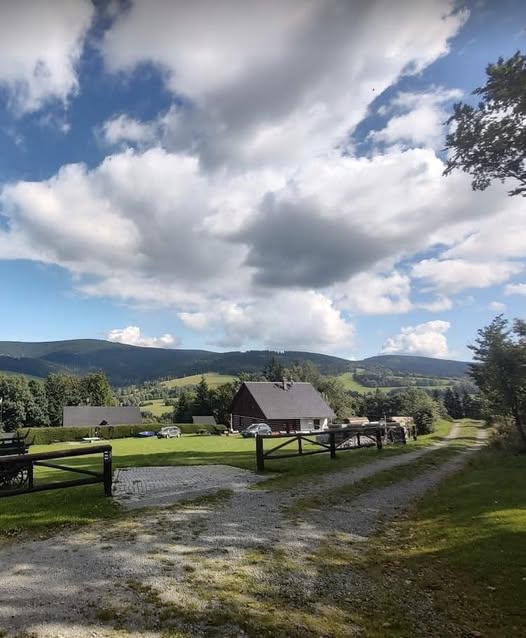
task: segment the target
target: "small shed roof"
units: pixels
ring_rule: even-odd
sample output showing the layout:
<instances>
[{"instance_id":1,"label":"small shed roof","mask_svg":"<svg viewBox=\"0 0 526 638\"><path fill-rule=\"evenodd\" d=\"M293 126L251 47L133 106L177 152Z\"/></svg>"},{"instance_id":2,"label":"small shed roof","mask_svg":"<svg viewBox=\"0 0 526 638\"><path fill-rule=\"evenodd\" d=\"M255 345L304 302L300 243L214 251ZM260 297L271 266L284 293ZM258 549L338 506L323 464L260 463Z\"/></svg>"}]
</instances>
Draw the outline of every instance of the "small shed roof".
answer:
<instances>
[{"instance_id":1,"label":"small shed roof","mask_svg":"<svg viewBox=\"0 0 526 638\"><path fill-rule=\"evenodd\" d=\"M139 408L131 406L123 407L91 406L65 406L63 409L63 425L68 427L81 426L88 427L102 425L137 425L142 424L142 416Z\"/></svg>"},{"instance_id":2,"label":"small shed roof","mask_svg":"<svg viewBox=\"0 0 526 638\"><path fill-rule=\"evenodd\" d=\"M285 383L277 382L244 382L247 388L267 419L285 419L316 418L321 417L334 418L336 415L320 394L310 383L304 382Z\"/></svg>"},{"instance_id":3,"label":"small shed roof","mask_svg":"<svg viewBox=\"0 0 526 638\"><path fill-rule=\"evenodd\" d=\"M192 419L194 424L205 425L217 425L215 417L212 415L208 415L210 416L193 416Z\"/></svg>"}]
</instances>

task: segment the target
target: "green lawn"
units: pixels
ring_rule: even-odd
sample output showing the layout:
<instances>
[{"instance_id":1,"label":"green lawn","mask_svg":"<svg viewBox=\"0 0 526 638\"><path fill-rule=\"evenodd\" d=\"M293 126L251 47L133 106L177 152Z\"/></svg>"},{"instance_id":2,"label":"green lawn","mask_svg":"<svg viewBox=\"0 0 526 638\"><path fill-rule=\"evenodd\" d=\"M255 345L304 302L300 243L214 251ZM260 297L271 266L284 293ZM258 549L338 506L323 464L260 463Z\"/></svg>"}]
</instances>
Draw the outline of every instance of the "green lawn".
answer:
<instances>
[{"instance_id":1,"label":"green lawn","mask_svg":"<svg viewBox=\"0 0 526 638\"><path fill-rule=\"evenodd\" d=\"M225 464L255 471L255 439L242 439L238 436L211 436L185 435L178 439L136 438L118 439L111 441L114 467L182 465ZM13 535L20 531L29 529L38 531L61 525L90 523L99 519L118 516L119 511L112 501L103 496L102 485L93 485L1 499L0 536ZM277 475L264 484L268 487L278 489L290 486L303 477L363 464L382 456L406 453L418 446L432 443L446 433L451 426L449 422L441 422L437 434L419 438L417 442L411 442L405 446L388 447L379 452L376 448L342 451L334 461L326 454L272 461L267 463L268 472ZM35 480L63 480L79 476L40 467L35 473ZM61 461L66 465L90 468L100 467L100 456L90 456ZM31 452L68 449L68 444L60 443L51 445L32 446ZM272 441L266 440L265 447L272 445ZM310 449L307 443L303 449Z\"/></svg>"},{"instance_id":2,"label":"green lawn","mask_svg":"<svg viewBox=\"0 0 526 638\"><path fill-rule=\"evenodd\" d=\"M140 406L141 412L151 412L154 416L159 417L164 414L173 412L173 406L170 405L166 406L164 399L153 399Z\"/></svg>"},{"instance_id":3,"label":"green lawn","mask_svg":"<svg viewBox=\"0 0 526 638\"><path fill-rule=\"evenodd\" d=\"M171 379L161 382L161 385L169 388L178 387L182 387L190 385L197 385L203 376L211 389L228 382L233 381L236 377L230 375L208 372L208 373L192 375L184 377Z\"/></svg>"}]
</instances>

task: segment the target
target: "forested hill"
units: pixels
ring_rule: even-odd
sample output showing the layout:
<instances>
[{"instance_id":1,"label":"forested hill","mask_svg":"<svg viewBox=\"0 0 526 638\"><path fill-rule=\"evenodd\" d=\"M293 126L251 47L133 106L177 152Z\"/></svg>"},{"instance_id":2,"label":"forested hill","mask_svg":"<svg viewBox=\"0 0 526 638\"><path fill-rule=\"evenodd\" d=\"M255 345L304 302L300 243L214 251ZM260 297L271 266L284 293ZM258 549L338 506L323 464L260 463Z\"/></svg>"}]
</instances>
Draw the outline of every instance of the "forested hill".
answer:
<instances>
[{"instance_id":1,"label":"forested hill","mask_svg":"<svg viewBox=\"0 0 526 638\"><path fill-rule=\"evenodd\" d=\"M402 355L380 355L367 358L360 362L365 367L372 367L377 366L404 373L441 377L461 377L468 372L469 363L460 361L433 358L420 356Z\"/></svg>"},{"instance_id":2,"label":"forested hill","mask_svg":"<svg viewBox=\"0 0 526 638\"><path fill-rule=\"evenodd\" d=\"M256 351L219 353L201 350L165 349L140 347L92 339L64 341L31 343L21 342L0 342L0 371L22 373L42 378L52 372L82 374L99 369L104 371L113 385L125 385L165 377L176 377L213 371L218 373L235 374L242 372L259 372L275 355L286 368L295 362L310 361L317 366L323 374L337 374L358 368L385 367L396 371L444 377L458 377L463 375L468 364L456 361L448 361L422 357L380 356L358 361L352 361L329 355L296 351L275 352L269 351Z\"/></svg>"}]
</instances>

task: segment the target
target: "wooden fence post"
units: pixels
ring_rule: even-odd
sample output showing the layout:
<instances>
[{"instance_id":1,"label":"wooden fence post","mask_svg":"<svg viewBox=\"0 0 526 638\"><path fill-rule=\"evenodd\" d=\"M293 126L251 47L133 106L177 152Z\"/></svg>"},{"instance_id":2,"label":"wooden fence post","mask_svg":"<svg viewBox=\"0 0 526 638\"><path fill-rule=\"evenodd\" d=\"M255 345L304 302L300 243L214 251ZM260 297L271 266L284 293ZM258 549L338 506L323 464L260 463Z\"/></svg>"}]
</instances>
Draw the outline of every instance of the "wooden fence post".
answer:
<instances>
[{"instance_id":1,"label":"wooden fence post","mask_svg":"<svg viewBox=\"0 0 526 638\"><path fill-rule=\"evenodd\" d=\"M336 456L336 451L335 432L333 431L329 431L330 452L330 458L335 460Z\"/></svg>"},{"instance_id":2,"label":"wooden fence post","mask_svg":"<svg viewBox=\"0 0 526 638\"><path fill-rule=\"evenodd\" d=\"M110 497L112 496L112 450L108 450L103 452L103 476L104 488L105 496Z\"/></svg>"},{"instance_id":3,"label":"wooden fence post","mask_svg":"<svg viewBox=\"0 0 526 638\"><path fill-rule=\"evenodd\" d=\"M383 445L382 438L382 432L380 428L376 430L376 441L377 447L379 450L382 449Z\"/></svg>"},{"instance_id":4,"label":"wooden fence post","mask_svg":"<svg viewBox=\"0 0 526 638\"><path fill-rule=\"evenodd\" d=\"M256 434L256 464L258 472L264 472L264 459L263 438L258 434Z\"/></svg>"},{"instance_id":5,"label":"wooden fence post","mask_svg":"<svg viewBox=\"0 0 526 638\"><path fill-rule=\"evenodd\" d=\"M302 445L302 441L301 434L299 434L297 435L298 447L298 451L299 455L301 455L303 454Z\"/></svg>"}]
</instances>

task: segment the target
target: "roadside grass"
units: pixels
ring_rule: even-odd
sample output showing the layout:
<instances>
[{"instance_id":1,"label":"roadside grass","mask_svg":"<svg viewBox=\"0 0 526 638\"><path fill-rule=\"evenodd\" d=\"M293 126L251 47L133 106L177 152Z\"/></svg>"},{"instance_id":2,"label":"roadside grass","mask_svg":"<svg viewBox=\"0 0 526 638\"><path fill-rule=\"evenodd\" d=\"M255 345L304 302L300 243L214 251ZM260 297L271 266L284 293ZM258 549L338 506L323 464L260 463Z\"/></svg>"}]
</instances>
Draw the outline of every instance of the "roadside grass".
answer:
<instances>
[{"instance_id":1,"label":"roadside grass","mask_svg":"<svg viewBox=\"0 0 526 638\"><path fill-rule=\"evenodd\" d=\"M524 489L524 477L526 473L526 456L510 454L488 446L471 458L464 469L452 476L427 496L403 518L388 526L368 548L362 567L376 583L374 613L362 615L361 620L372 638L398 638L424 635L416 623L414 614L405 613L404 601L422 601L438 619L441 628L435 634L427 627L428 636L481 636L485 638L526 635L526 616L523 609L526 596L526 493Z\"/></svg>"},{"instance_id":2,"label":"roadside grass","mask_svg":"<svg viewBox=\"0 0 526 638\"><path fill-rule=\"evenodd\" d=\"M231 375L209 372L202 374L190 375L185 377L169 379L161 382L161 385L168 388L178 387L182 387L190 385L197 385L203 376L205 378L210 388L215 388L225 383L233 381L236 377Z\"/></svg>"},{"instance_id":3,"label":"roadside grass","mask_svg":"<svg viewBox=\"0 0 526 638\"><path fill-rule=\"evenodd\" d=\"M5 498L0 499L0 537L16 537L28 531L32 534L40 534L61 526L90 524L99 520L110 519L127 515L110 499L104 497L102 485L92 485ZM211 436L185 435L178 439L137 438L117 439L112 441L114 469L125 467L224 464L255 471L255 440L234 436ZM259 483L256 488L277 489L292 487L304 478L371 462L378 458L410 452L416 446L437 441L436 434L420 438L403 446L386 447L380 452L375 447L343 451L333 460L326 454L278 460L268 464L269 480ZM46 468L36 468L34 481L62 481L79 475ZM88 456L62 460L62 464L91 469L101 469L100 455ZM67 449L69 445L62 443L49 445L33 446L30 451L35 453ZM444 436L452 424L448 422L438 423L438 431Z\"/></svg>"}]
</instances>

